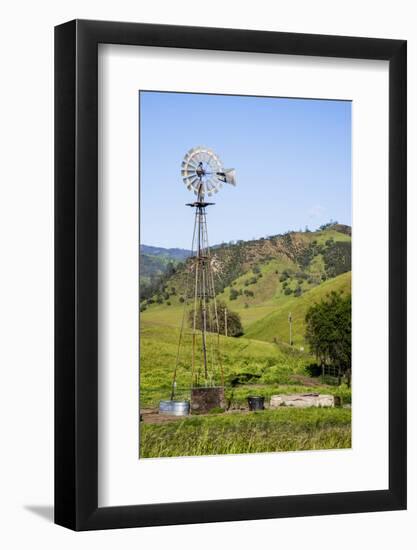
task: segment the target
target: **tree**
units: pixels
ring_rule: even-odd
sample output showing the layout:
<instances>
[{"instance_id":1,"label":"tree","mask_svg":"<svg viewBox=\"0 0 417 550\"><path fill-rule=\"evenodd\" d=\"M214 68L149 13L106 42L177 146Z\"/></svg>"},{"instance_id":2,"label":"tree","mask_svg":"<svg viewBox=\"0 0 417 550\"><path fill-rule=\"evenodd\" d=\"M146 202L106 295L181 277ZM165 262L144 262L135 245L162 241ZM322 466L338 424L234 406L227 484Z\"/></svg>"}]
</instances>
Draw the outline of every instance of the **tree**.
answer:
<instances>
[{"instance_id":1,"label":"tree","mask_svg":"<svg viewBox=\"0 0 417 550\"><path fill-rule=\"evenodd\" d=\"M206 330L209 332L217 332L218 329L220 334L225 335L225 319L226 321L225 309L227 309L227 336L238 337L243 335L243 328L239 314L229 309L224 302L217 301L216 308L213 301L207 305L206 324ZM201 308L197 311L196 320L196 328L201 331L202 323L202 311ZM194 310L190 310L188 317L189 326L193 328L194 318ZM215 312L217 308L218 328L217 326Z\"/></svg>"},{"instance_id":2,"label":"tree","mask_svg":"<svg viewBox=\"0 0 417 550\"><path fill-rule=\"evenodd\" d=\"M326 298L310 307L305 317L306 325L306 333L305 335L311 349L315 354L318 362L322 365L331 364L339 368L339 374L347 374L350 379L351 365L351 295L343 296L343 293L332 292Z\"/></svg>"}]
</instances>

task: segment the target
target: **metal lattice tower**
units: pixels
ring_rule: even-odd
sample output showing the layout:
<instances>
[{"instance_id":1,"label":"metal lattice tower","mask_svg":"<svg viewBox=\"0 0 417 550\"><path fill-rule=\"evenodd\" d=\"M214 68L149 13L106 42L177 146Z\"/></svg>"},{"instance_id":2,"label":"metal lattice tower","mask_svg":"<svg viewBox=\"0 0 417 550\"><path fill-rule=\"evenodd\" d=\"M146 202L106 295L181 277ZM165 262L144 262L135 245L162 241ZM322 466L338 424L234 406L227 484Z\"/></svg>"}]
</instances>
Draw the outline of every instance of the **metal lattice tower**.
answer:
<instances>
[{"instance_id":1,"label":"metal lattice tower","mask_svg":"<svg viewBox=\"0 0 417 550\"><path fill-rule=\"evenodd\" d=\"M219 190L224 183L235 185L235 171L231 169L224 169L218 156L208 148L202 147L192 148L185 156L181 168L181 175L188 190L195 192L196 200L186 205L195 209L194 227L192 242L192 253L188 263L188 283L184 298L184 311L178 347L177 358L173 378L171 399L174 398L180 347L183 339L184 323L188 308L192 305L191 387L203 386L207 387L214 386L220 377L220 384L224 386L223 373L219 350L219 312L217 306L215 291L215 276L219 274L220 266L217 257L210 252L207 225L206 208L215 204L206 200L206 195L211 196Z\"/></svg>"}]
</instances>

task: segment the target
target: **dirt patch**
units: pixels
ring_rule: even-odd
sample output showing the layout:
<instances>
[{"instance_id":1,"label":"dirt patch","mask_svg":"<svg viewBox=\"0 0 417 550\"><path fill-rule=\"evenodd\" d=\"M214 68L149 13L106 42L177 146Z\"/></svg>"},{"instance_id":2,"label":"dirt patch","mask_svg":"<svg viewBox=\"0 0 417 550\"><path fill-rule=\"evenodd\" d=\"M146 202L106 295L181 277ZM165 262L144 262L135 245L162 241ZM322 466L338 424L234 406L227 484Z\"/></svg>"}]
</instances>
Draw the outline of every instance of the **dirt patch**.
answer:
<instances>
[{"instance_id":1,"label":"dirt patch","mask_svg":"<svg viewBox=\"0 0 417 550\"><path fill-rule=\"evenodd\" d=\"M157 408L153 409L144 409L140 411L140 416L141 422L146 423L159 424L168 422L179 421L185 418L184 416L176 416L163 414L159 414L159 412Z\"/></svg>"},{"instance_id":2,"label":"dirt patch","mask_svg":"<svg viewBox=\"0 0 417 550\"><path fill-rule=\"evenodd\" d=\"M158 409L144 409L140 411L141 422L147 424L161 424L169 422L177 422L193 416L203 417L207 417L220 416L226 414L241 413L250 412L248 408L239 407L235 409L231 409L223 413L209 414L203 414L184 416L174 416L170 415L160 414L159 413Z\"/></svg>"},{"instance_id":3,"label":"dirt patch","mask_svg":"<svg viewBox=\"0 0 417 550\"><path fill-rule=\"evenodd\" d=\"M300 375L292 375L291 374L290 379L300 385L302 385L308 387L329 387L327 386L329 385L320 383L319 381L311 378L311 377Z\"/></svg>"}]
</instances>

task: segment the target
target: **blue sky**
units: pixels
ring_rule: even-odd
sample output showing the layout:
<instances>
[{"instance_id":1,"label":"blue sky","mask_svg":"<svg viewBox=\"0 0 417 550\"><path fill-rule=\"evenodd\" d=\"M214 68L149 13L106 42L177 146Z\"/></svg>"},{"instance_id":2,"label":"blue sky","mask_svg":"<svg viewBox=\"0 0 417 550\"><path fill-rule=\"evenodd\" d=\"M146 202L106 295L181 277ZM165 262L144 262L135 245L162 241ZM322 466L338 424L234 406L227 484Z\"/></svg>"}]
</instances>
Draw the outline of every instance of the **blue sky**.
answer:
<instances>
[{"instance_id":1,"label":"blue sky","mask_svg":"<svg viewBox=\"0 0 417 550\"><path fill-rule=\"evenodd\" d=\"M208 207L207 216L210 244L267 236L307 227L313 230L332 219L351 225L351 102L340 101L154 92L140 92L140 172L141 182L140 197L141 243L156 246L190 248L193 228L193 209L184 205L194 198L182 182L180 168L185 153L194 146L203 145L212 149L219 155L224 167L236 169L237 187L225 186L212 198L216 205Z\"/></svg>"}]
</instances>

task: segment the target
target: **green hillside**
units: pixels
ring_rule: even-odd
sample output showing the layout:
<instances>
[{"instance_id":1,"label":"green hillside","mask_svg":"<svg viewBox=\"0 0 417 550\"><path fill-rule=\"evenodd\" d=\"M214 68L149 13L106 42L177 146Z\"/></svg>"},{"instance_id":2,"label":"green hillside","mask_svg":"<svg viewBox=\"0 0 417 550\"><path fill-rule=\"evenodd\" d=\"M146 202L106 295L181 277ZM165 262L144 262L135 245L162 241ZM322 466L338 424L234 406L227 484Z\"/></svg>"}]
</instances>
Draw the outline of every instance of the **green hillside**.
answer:
<instances>
[{"instance_id":1,"label":"green hillside","mask_svg":"<svg viewBox=\"0 0 417 550\"><path fill-rule=\"evenodd\" d=\"M215 248L212 252L220 261L222 268L216 283L217 298L230 310L237 312L241 318L245 336L268 341L289 342L288 312L292 312L293 324L293 341L298 346L304 347L304 316L309 306L333 290L350 292L351 244L350 227L334 224L319 231L294 232L257 240L224 245ZM141 303L141 319L166 325L180 327L183 314L185 290L190 274L186 264L181 263L165 272L153 286L155 290L152 296L147 288L146 298Z\"/></svg>"},{"instance_id":2,"label":"green hillside","mask_svg":"<svg viewBox=\"0 0 417 550\"><path fill-rule=\"evenodd\" d=\"M190 255L192 251L178 248L166 248L150 246L142 244L140 247L140 283L142 287L142 296L144 293L144 287L148 287L152 283L159 277L166 273L168 269L187 259Z\"/></svg>"},{"instance_id":3,"label":"green hillside","mask_svg":"<svg viewBox=\"0 0 417 550\"><path fill-rule=\"evenodd\" d=\"M245 333L246 338L253 338L259 340L285 342L289 342L289 329L288 316L291 311L292 318L292 337L295 345L304 345L305 320L305 316L309 307L313 304L318 302L324 298L332 291L341 291L347 294L351 292L351 272L348 272L326 281L305 293L297 298L292 297L269 314L263 317L249 326Z\"/></svg>"},{"instance_id":4,"label":"green hillside","mask_svg":"<svg viewBox=\"0 0 417 550\"><path fill-rule=\"evenodd\" d=\"M250 241L238 241L233 243L223 244L212 248L212 255L216 256L221 266L221 272L217 278L216 283L217 291L220 292L244 275L261 268L270 261L276 262L275 269L282 271L286 269L295 272L303 272L314 280L318 277L331 277L350 270L350 228L336 224L319 231L292 232ZM188 270L186 263L179 263L169 281L163 281L160 288L156 290L156 295L161 295L169 291L169 285L173 286L177 292L170 294L179 296L185 290Z\"/></svg>"}]
</instances>

